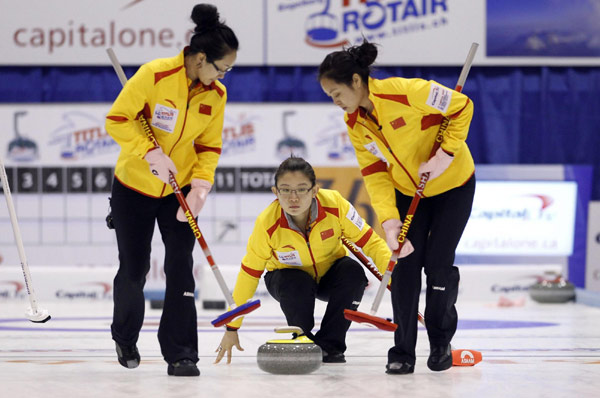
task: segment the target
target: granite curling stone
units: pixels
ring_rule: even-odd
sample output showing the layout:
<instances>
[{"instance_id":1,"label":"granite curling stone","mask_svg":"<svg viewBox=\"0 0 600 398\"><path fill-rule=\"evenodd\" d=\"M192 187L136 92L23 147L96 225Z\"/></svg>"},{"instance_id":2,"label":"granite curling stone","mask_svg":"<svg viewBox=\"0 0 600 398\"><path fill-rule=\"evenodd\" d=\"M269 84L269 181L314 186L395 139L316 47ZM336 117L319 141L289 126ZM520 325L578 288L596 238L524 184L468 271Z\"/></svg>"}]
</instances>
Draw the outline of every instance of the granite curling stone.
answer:
<instances>
[{"instance_id":1,"label":"granite curling stone","mask_svg":"<svg viewBox=\"0 0 600 398\"><path fill-rule=\"evenodd\" d=\"M274 374L308 374L320 368L322 361L322 349L303 334L291 339L281 339L269 340L258 348L257 358L257 362L260 369L266 372ZM275 330L277 333L291 332L297 335L302 333L301 329L280 328Z\"/></svg>"},{"instance_id":2,"label":"granite curling stone","mask_svg":"<svg viewBox=\"0 0 600 398\"><path fill-rule=\"evenodd\" d=\"M575 286L570 282L564 279L561 275L557 275L555 278L542 280L530 286L529 291L530 297L535 301L541 303L564 303L575 299Z\"/></svg>"}]
</instances>

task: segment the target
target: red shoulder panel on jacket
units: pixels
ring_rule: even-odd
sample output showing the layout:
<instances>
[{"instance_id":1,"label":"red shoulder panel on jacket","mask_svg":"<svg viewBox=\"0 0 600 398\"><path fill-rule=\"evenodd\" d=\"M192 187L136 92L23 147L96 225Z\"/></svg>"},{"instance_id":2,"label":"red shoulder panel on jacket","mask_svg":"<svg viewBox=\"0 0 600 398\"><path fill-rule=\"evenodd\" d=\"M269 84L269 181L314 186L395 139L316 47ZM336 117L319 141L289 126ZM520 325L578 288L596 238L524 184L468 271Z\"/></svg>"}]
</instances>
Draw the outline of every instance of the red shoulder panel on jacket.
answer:
<instances>
[{"instance_id":1,"label":"red shoulder panel on jacket","mask_svg":"<svg viewBox=\"0 0 600 398\"><path fill-rule=\"evenodd\" d=\"M183 65L182 65L178 67L167 71L163 71L161 72L155 73L155 85L161 80L164 78L176 73L183 68Z\"/></svg>"}]
</instances>

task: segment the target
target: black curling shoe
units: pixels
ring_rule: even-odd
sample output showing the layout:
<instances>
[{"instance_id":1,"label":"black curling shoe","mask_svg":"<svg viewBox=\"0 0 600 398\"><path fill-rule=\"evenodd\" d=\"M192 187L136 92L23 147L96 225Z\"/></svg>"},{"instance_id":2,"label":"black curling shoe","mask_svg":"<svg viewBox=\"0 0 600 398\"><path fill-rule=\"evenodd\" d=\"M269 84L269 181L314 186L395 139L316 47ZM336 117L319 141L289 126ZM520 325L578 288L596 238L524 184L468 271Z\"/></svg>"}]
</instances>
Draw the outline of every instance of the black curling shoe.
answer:
<instances>
[{"instance_id":1,"label":"black curling shoe","mask_svg":"<svg viewBox=\"0 0 600 398\"><path fill-rule=\"evenodd\" d=\"M449 369L452 365L452 356L451 347L449 344L440 346L430 345L430 354L427 363L428 368L433 371L443 371Z\"/></svg>"},{"instance_id":2,"label":"black curling shoe","mask_svg":"<svg viewBox=\"0 0 600 398\"><path fill-rule=\"evenodd\" d=\"M138 367L140 363L140 357L139 352L135 344L131 346L120 345L115 342L116 346L116 351L118 356L118 360L121 365L127 368L132 369Z\"/></svg>"},{"instance_id":3,"label":"black curling shoe","mask_svg":"<svg viewBox=\"0 0 600 398\"><path fill-rule=\"evenodd\" d=\"M167 373L171 376L199 376L200 372L196 365L192 360L187 359L183 359L168 365Z\"/></svg>"},{"instance_id":4,"label":"black curling shoe","mask_svg":"<svg viewBox=\"0 0 600 398\"><path fill-rule=\"evenodd\" d=\"M406 362L402 363L398 362L393 362L391 363L386 365L386 373L389 374L410 374L414 373L414 365L412 365Z\"/></svg>"},{"instance_id":5,"label":"black curling shoe","mask_svg":"<svg viewBox=\"0 0 600 398\"><path fill-rule=\"evenodd\" d=\"M345 356L343 353L327 353L323 351L323 355L322 360L323 363L346 363Z\"/></svg>"}]
</instances>

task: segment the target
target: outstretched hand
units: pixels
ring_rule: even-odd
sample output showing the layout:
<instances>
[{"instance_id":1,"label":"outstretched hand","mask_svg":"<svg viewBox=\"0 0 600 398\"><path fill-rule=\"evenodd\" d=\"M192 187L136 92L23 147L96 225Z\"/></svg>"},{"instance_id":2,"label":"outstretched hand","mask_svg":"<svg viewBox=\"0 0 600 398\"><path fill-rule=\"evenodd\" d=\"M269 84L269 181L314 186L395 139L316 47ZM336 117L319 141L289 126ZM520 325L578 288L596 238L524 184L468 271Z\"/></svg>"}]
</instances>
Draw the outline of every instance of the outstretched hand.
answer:
<instances>
[{"instance_id":1,"label":"outstretched hand","mask_svg":"<svg viewBox=\"0 0 600 398\"><path fill-rule=\"evenodd\" d=\"M238 335L237 331L226 331L223 337L219 346L219 347L214 351L218 353L216 359L214 363L216 364L220 363L226 352L227 354L227 364L231 363L232 354L232 350L234 346L240 351L244 351L240 344Z\"/></svg>"}]
</instances>

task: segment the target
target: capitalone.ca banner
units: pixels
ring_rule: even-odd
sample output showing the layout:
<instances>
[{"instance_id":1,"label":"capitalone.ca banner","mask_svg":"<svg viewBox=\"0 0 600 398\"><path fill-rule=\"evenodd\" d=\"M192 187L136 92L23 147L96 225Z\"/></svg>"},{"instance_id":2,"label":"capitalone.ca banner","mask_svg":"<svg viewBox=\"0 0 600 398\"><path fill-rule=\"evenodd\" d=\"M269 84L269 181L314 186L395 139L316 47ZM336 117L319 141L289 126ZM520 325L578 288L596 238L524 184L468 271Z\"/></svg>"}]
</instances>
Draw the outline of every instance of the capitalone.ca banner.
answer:
<instances>
[{"instance_id":1,"label":"capitalone.ca banner","mask_svg":"<svg viewBox=\"0 0 600 398\"><path fill-rule=\"evenodd\" d=\"M318 65L328 53L359 43L365 38L379 45L378 65L462 65L472 42L480 43L474 65L600 65L600 3L596 0L551 1L545 0L207 0L217 6L221 17L236 33L241 42L236 65ZM190 19L191 10L198 0L182 0L167 2L160 0L33 0L27 1L1 0L0 31L3 47L2 65L109 65L104 49L113 47L125 65L139 65L155 58L174 56L188 43L194 27Z\"/></svg>"},{"instance_id":2,"label":"capitalone.ca banner","mask_svg":"<svg viewBox=\"0 0 600 398\"><path fill-rule=\"evenodd\" d=\"M126 65L139 65L155 58L175 56L189 43L194 26L190 17L193 7L198 3L212 3L217 6L221 16L243 41L238 58L239 64L261 64L264 58L261 50L263 33L262 26L262 0L217 1L178 0L169 2L154 0L104 0L100 1L82 0L32 0L28 1L0 0L0 32L3 43L3 54L0 63L14 65L110 65L105 49L111 47L116 51L121 62Z\"/></svg>"}]
</instances>

